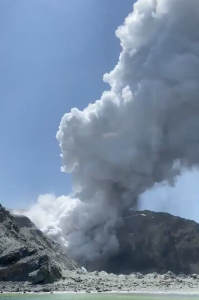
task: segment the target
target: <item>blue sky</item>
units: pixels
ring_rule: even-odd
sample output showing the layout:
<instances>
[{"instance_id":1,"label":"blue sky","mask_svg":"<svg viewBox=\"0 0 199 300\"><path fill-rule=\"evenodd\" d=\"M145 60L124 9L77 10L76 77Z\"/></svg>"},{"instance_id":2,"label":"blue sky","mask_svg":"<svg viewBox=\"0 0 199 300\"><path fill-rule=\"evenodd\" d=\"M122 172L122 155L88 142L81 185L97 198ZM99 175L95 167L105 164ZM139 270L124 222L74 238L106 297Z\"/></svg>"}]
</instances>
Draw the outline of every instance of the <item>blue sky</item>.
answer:
<instances>
[{"instance_id":1,"label":"blue sky","mask_svg":"<svg viewBox=\"0 0 199 300\"><path fill-rule=\"evenodd\" d=\"M59 146L55 136L62 116L73 107L82 109L92 102L100 98L102 92L109 88L102 80L103 74L113 69L117 62L121 48L115 34L117 27L122 24L128 13L132 11L134 0L33 0L0 0L0 134L1 138L0 157L0 201L4 206L12 208L20 208L25 207L35 200L40 194L51 193L58 195L66 194L71 191L71 183L70 176L60 172L61 163Z\"/></svg>"}]
</instances>

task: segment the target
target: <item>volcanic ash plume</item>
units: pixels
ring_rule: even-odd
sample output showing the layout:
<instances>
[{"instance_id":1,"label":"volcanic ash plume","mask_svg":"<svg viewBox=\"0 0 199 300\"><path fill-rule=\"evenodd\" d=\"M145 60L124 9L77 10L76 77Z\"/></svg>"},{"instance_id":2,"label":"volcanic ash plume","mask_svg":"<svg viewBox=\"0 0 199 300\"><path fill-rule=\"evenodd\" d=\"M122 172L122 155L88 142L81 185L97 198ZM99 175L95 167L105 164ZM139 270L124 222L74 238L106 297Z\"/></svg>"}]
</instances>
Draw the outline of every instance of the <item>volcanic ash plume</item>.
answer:
<instances>
[{"instance_id":1,"label":"volcanic ash plume","mask_svg":"<svg viewBox=\"0 0 199 300\"><path fill-rule=\"evenodd\" d=\"M112 72L104 75L104 81L110 84L110 90L103 93L102 98L81 111L75 108L63 116L57 136L62 151L63 167L64 172L72 173L74 184L74 197L54 198L51 202L51 208L46 206L42 199L29 212L29 216L39 210L50 219L45 230L49 236L59 241L66 250L73 258L82 263L89 262L103 261L118 252L120 248L120 242L116 233L118 226L122 226L122 221L118 222L121 217L125 215L129 208L135 208L141 194L156 184L165 181L172 182L183 167L190 168L199 164L199 12L199 0L139 0L134 5L133 11L126 19L123 25L117 29L116 35L120 40L122 48L118 63ZM47 214L51 209L51 216Z\"/></svg>"}]
</instances>

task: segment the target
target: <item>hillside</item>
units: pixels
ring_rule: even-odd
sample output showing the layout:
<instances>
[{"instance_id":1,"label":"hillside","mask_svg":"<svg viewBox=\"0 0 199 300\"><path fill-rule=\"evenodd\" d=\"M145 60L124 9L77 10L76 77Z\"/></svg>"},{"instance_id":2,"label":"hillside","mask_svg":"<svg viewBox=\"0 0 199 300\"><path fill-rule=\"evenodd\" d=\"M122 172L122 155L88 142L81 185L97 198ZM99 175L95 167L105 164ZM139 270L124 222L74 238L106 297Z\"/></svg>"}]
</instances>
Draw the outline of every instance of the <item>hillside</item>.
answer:
<instances>
[{"instance_id":1,"label":"hillside","mask_svg":"<svg viewBox=\"0 0 199 300\"><path fill-rule=\"evenodd\" d=\"M132 272L140 272L144 274L155 272L162 274L171 271L177 274L181 273L190 274L195 273L199 274L199 224L193 221L174 216L167 213L160 213L148 211L143 211L139 212L130 212L131 217L126 217L118 223L117 233L116 234L120 244L120 252L116 255L108 260L101 268L108 272L128 274Z\"/></svg>"},{"instance_id":2,"label":"hillside","mask_svg":"<svg viewBox=\"0 0 199 300\"><path fill-rule=\"evenodd\" d=\"M62 270L77 270L78 268L77 264L73 261L64 253L59 244L49 239L25 216L13 216L0 205L0 281L28 281L34 283L43 283L52 282L62 277Z\"/></svg>"}]
</instances>

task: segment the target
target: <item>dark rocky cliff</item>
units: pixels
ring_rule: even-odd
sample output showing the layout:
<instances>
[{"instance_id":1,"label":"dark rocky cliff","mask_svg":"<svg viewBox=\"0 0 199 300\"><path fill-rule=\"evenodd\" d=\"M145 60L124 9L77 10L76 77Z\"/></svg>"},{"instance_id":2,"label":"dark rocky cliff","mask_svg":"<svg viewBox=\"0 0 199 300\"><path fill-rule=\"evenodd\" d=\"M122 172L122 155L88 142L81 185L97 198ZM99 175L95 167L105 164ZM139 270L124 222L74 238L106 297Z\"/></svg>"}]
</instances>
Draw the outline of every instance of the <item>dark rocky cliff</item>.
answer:
<instances>
[{"instance_id":1,"label":"dark rocky cliff","mask_svg":"<svg viewBox=\"0 0 199 300\"><path fill-rule=\"evenodd\" d=\"M66 255L61 248L60 245L49 239L25 216L13 216L0 205L0 281L29 281L33 283L43 283L52 282L62 277L62 270L77 270L78 268L77 264Z\"/></svg>"},{"instance_id":2,"label":"dark rocky cliff","mask_svg":"<svg viewBox=\"0 0 199 300\"><path fill-rule=\"evenodd\" d=\"M116 233L120 244L120 249L119 253L105 262L95 262L86 266L91 270L104 270L109 273L122 274L129 274L133 272L140 272L144 274L156 272L162 274L171 271L178 275L179 273L191 274L195 273L199 274L199 224L195 222L163 213L158 213L146 211L140 212L130 212L131 216L127 216L118 221ZM0 205L0 281L28 281L32 283L50 283L61 278L64 271L79 271L77 264L66 255L61 248L60 245L46 237L27 217L23 216L12 215Z\"/></svg>"},{"instance_id":3,"label":"dark rocky cliff","mask_svg":"<svg viewBox=\"0 0 199 300\"><path fill-rule=\"evenodd\" d=\"M158 213L147 211L140 212L131 212L132 217L127 217L120 221L118 225L117 237L118 237L120 245L120 253L113 257L101 267L101 268L108 272L129 274L132 272L140 272L144 274L155 272L163 274L170 270L176 274L178 274L182 272L186 274L199 273L199 224L193 221L188 220L165 213Z\"/></svg>"}]
</instances>

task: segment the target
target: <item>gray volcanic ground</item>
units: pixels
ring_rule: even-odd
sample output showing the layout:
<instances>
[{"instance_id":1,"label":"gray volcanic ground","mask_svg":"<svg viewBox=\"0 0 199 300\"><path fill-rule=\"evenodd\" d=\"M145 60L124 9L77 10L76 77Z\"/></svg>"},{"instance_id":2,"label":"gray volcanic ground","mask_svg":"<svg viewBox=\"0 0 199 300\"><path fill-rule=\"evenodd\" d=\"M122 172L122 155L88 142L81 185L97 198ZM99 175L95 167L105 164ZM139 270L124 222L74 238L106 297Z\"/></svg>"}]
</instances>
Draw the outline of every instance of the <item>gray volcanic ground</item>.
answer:
<instances>
[{"instance_id":1,"label":"gray volcanic ground","mask_svg":"<svg viewBox=\"0 0 199 300\"><path fill-rule=\"evenodd\" d=\"M101 99L89 105L82 111L74 108L63 116L57 135L61 150L63 163L62 171L72 173L74 194L57 198L51 195L41 196L38 201L26 214L50 237L59 242L69 255L78 262L84 265L88 263L100 265L121 252L122 238L126 230L134 233L134 228L128 229L124 220L118 223L118 219L128 215L130 208L136 209L140 195L158 183L164 182L173 183L177 175L181 173L182 168L191 168L199 165L199 9L199 0L139 0L134 4L133 11L127 17L123 25L116 30L116 35L120 41L122 49L117 65L109 74L105 74L103 80L110 84L110 90L103 93Z\"/></svg>"}]
</instances>

